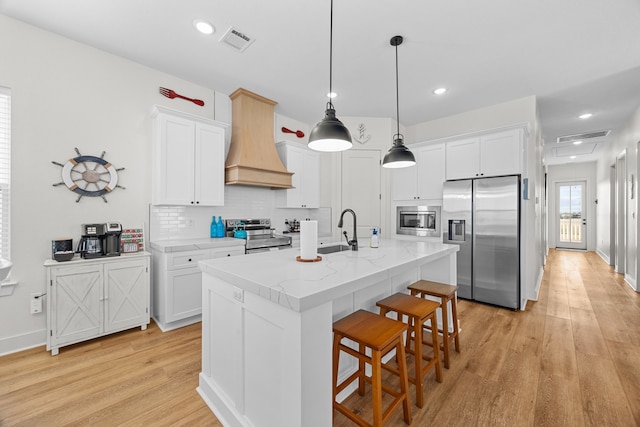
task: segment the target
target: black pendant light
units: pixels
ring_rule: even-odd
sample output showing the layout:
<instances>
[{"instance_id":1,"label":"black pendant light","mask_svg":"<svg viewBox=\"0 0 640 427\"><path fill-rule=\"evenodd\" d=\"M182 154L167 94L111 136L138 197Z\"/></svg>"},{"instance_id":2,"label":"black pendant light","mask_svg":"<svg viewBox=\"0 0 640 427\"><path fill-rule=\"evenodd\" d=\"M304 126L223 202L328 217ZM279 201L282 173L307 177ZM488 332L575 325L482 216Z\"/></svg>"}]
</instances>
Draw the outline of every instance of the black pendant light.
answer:
<instances>
[{"instance_id":1,"label":"black pendant light","mask_svg":"<svg viewBox=\"0 0 640 427\"><path fill-rule=\"evenodd\" d=\"M412 166L417 163L413 154L404 144L403 140L403 136L399 131L399 110L398 59L398 47L403 41L403 36L395 36L390 39L390 44L395 47L396 59L396 95L397 117L397 132L393 138L394 141L392 146L384 158L383 163L383 167L388 168L402 168Z\"/></svg>"},{"instance_id":2,"label":"black pendant light","mask_svg":"<svg viewBox=\"0 0 640 427\"><path fill-rule=\"evenodd\" d=\"M325 111L325 117L310 131L309 138L308 147L316 151L331 152L343 151L352 147L352 139L349 131L340 120L336 119L335 110L330 98ZM329 96L332 97L332 42L333 20L333 0L331 1L330 38L330 73Z\"/></svg>"}]
</instances>

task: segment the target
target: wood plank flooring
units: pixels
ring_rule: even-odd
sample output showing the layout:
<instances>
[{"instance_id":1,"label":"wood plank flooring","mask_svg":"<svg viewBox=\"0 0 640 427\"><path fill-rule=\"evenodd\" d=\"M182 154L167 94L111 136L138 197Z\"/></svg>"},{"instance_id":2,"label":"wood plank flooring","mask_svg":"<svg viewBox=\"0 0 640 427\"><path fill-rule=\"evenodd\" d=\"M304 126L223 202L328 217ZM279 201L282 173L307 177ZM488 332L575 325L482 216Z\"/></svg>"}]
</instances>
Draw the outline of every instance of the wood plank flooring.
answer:
<instances>
[{"instance_id":1,"label":"wood plank flooring","mask_svg":"<svg viewBox=\"0 0 640 427\"><path fill-rule=\"evenodd\" d=\"M552 250L549 255L538 302L529 302L525 312L516 312L461 300L458 305L461 324L461 353L451 352L451 369L444 369L444 383L436 383L434 373L428 374L425 387L425 407L420 410L412 403L413 426L640 426L640 297L595 254ZM133 330L63 348L54 358L42 347L0 357L0 426L221 426L196 392L201 361L200 323L163 334L153 323L147 331ZM370 396L368 392L364 398L355 395L348 398L349 404L366 414L370 409ZM344 416L336 412L334 426L353 426ZM404 426L401 411L397 411L387 425Z\"/></svg>"}]
</instances>

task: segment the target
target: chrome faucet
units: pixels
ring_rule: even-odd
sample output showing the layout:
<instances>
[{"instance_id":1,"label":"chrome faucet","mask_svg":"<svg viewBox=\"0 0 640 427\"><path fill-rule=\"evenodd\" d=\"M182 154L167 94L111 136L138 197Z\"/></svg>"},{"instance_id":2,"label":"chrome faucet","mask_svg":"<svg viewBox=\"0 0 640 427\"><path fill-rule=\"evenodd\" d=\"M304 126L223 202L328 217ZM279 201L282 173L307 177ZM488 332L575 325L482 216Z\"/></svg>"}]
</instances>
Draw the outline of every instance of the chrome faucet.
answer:
<instances>
[{"instance_id":1,"label":"chrome faucet","mask_svg":"<svg viewBox=\"0 0 640 427\"><path fill-rule=\"evenodd\" d=\"M343 228L343 217L346 212L350 212L353 216L353 239L349 240L347 233L347 231L342 231L347 241L347 243L353 251L358 251L357 231L356 216L355 212L351 209L344 209L341 214L339 221L337 225L339 228Z\"/></svg>"}]
</instances>

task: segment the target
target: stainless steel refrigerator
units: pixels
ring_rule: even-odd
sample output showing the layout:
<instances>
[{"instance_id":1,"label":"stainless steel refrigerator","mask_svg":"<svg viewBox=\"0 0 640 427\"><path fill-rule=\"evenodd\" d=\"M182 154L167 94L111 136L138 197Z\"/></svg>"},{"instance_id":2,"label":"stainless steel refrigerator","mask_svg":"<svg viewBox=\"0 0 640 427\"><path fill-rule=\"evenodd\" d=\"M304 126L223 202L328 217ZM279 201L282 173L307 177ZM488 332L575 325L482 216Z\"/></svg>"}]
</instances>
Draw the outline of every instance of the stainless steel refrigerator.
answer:
<instances>
[{"instance_id":1,"label":"stainless steel refrigerator","mask_svg":"<svg viewBox=\"0 0 640 427\"><path fill-rule=\"evenodd\" d=\"M520 176L515 176L499 177L444 182L442 214L443 220L443 242L460 246L457 258L458 297L519 310L520 289Z\"/></svg>"}]
</instances>

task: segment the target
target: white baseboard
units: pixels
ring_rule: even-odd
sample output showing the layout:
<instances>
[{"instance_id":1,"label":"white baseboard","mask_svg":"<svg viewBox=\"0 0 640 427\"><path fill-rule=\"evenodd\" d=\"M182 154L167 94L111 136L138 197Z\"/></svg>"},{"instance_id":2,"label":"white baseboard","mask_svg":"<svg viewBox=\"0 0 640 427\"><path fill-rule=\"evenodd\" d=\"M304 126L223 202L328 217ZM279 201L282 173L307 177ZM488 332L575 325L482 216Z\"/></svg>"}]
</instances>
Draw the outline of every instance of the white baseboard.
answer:
<instances>
[{"instance_id":1,"label":"white baseboard","mask_svg":"<svg viewBox=\"0 0 640 427\"><path fill-rule=\"evenodd\" d=\"M534 294L530 299L534 301L538 301L539 299L539 293L541 286L541 285L543 278L544 272L544 268L541 266L539 270L538 276L536 281L536 285L534 290Z\"/></svg>"},{"instance_id":2,"label":"white baseboard","mask_svg":"<svg viewBox=\"0 0 640 427\"><path fill-rule=\"evenodd\" d=\"M46 346L46 329L34 331L28 333L0 339L0 356L6 355L41 346Z\"/></svg>"},{"instance_id":3,"label":"white baseboard","mask_svg":"<svg viewBox=\"0 0 640 427\"><path fill-rule=\"evenodd\" d=\"M595 252L608 264L606 265L610 265L610 259L608 255L603 252L598 248Z\"/></svg>"},{"instance_id":4,"label":"white baseboard","mask_svg":"<svg viewBox=\"0 0 640 427\"><path fill-rule=\"evenodd\" d=\"M179 320L174 322L164 323L160 321L154 316L152 316L154 321L162 332L166 332L189 325L196 323L201 322L202 318L201 314L187 318Z\"/></svg>"},{"instance_id":5,"label":"white baseboard","mask_svg":"<svg viewBox=\"0 0 640 427\"><path fill-rule=\"evenodd\" d=\"M624 280L634 291L638 292L638 290L635 278L632 277L626 274L625 275Z\"/></svg>"}]
</instances>

